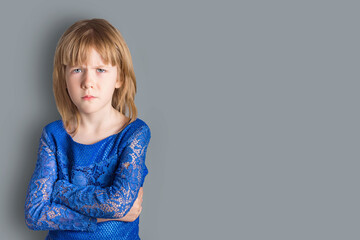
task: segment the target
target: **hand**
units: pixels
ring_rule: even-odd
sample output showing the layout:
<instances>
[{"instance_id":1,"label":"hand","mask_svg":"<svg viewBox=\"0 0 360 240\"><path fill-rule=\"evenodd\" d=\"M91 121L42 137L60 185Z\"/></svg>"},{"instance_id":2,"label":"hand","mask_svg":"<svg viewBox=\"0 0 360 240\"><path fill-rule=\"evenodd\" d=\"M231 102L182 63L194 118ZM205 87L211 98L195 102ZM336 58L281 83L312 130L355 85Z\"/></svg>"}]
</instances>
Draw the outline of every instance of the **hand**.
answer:
<instances>
[{"instance_id":1,"label":"hand","mask_svg":"<svg viewBox=\"0 0 360 240\"><path fill-rule=\"evenodd\" d=\"M136 220L139 216L142 210L142 206L141 206L143 199L143 187L141 187L139 191L138 196L130 210L124 217L117 219L111 219L97 218L97 222L114 221L114 220L117 221L132 222Z\"/></svg>"},{"instance_id":2,"label":"hand","mask_svg":"<svg viewBox=\"0 0 360 240\"><path fill-rule=\"evenodd\" d=\"M120 221L131 222L135 221L139 216L142 210L143 192L143 187L141 187L139 191L138 196L129 212L122 218L119 219Z\"/></svg>"}]
</instances>

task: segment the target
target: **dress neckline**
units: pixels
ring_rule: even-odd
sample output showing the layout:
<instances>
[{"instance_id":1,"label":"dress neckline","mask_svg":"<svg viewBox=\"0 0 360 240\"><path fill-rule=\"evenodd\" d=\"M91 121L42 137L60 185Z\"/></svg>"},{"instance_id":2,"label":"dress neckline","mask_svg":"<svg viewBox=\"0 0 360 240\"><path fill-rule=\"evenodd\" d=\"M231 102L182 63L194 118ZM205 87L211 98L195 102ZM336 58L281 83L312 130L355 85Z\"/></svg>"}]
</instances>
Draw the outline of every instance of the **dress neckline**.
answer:
<instances>
[{"instance_id":1,"label":"dress neckline","mask_svg":"<svg viewBox=\"0 0 360 240\"><path fill-rule=\"evenodd\" d=\"M71 135L67 132L65 128L62 120L60 120L61 122L61 128L65 133L68 138L69 138L72 143L80 146L91 147L95 146L104 142L111 138L115 137L119 135L132 124L137 121L138 121L138 118L136 118L133 122L129 123L118 132L102 139L92 144L85 144L77 142L73 139Z\"/></svg>"}]
</instances>

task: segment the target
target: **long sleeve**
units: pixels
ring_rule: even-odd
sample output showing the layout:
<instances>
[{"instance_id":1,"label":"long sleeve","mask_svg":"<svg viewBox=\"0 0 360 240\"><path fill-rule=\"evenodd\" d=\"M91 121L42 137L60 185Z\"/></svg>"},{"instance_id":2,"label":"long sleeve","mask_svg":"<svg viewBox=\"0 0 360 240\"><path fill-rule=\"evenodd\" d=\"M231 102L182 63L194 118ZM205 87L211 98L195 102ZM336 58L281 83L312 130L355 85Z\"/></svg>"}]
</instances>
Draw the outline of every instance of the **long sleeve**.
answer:
<instances>
[{"instance_id":1,"label":"long sleeve","mask_svg":"<svg viewBox=\"0 0 360 240\"><path fill-rule=\"evenodd\" d=\"M36 166L28 187L25 203L25 222L29 229L36 230L67 230L90 231L94 231L97 225L96 224L97 220L74 211L63 205L54 203L49 200L53 189L54 184L57 179L57 165L55 155L49 144L48 137L44 128L39 143Z\"/></svg>"},{"instance_id":2,"label":"long sleeve","mask_svg":"<svg viewBox=\"0 0 360 240\"><path fill-rule=\"evenodd\" d=\"M77 186L65 180L60 180L56 182L53 195L54 202L63 204L74 210L91 217L106 218L120 218L126 215L136 200L139 190L143 183L148 171L145 165L145 158L151 135L149 127L145 125L136 130L127 141L125 146L119 157L119 165L115 172L114 180L110 186L106 187L95 186L91 185L87 186Z\"/></svg>"}]
</instances>

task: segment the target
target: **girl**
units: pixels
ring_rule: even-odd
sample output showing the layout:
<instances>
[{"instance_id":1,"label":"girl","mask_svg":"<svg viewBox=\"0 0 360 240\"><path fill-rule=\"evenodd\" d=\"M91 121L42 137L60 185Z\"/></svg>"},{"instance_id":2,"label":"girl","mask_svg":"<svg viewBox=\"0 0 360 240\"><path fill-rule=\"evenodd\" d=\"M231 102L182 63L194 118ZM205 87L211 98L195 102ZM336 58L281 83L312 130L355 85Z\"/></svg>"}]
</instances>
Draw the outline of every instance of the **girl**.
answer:
<instances>
[{"instance_id":1,"label":"girl","mask_svg":"<svg viewBox=\"0 0 360 240\"><path fill-rule=\"evenodd\" d=\"M138 234L139 216L141 209L144 179L148 172L145 162L145 158L151 135L148 125L137 117L137 111L134 101L136 90L136 82L130 52L120 32L104 19L80 20L68 28L60 39L55 51L53 77L53 89L57 107L62 119L50 123L43 128L39 143L37 163L28 188L25 205L25 218L27 226L33 230L50 230L46 239L62 240L81 239L110 239L140 239Z\"/></svg>"}]
</instances>

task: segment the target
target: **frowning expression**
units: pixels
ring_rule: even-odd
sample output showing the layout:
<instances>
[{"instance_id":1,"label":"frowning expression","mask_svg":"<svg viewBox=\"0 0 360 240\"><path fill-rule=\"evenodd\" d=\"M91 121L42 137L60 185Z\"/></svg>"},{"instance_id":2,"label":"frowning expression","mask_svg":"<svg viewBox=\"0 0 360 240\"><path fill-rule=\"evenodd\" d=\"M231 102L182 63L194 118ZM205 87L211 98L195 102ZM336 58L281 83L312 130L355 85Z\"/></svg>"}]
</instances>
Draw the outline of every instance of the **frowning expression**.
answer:
<instances>
[{"instance_id":1,"label":"frowning expression","mask_svg":"<svg viewBox=\"0 0 360 240\"><path fill-rule=\"evenodd\" d=\"M86 63L81 66L66 66L66 84L69 95L72 101L77 107L80 113L85 113L87 114L106 111L113 106L111 106L112 97L115 89L120 87L121 85L118 79L118 74L117 67L110 64L105 64L99 53L93 48L89 50L89 55Z\"/></svg>"}]
</instances>

